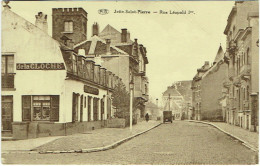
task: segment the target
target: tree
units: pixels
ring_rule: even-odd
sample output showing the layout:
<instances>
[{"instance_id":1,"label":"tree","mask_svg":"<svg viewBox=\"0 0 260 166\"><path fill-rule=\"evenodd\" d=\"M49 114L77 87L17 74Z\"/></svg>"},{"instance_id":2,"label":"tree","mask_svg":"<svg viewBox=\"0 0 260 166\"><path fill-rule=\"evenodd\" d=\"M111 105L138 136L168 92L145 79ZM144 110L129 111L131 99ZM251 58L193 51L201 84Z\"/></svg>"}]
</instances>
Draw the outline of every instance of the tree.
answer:
<instances>
[{"instance_id":1,"label":"tree","mask_svg":"<svg viewBox=\"0 0 260 166\"><path fill-rule=\"evenodd\" d=\"M130 95L123 84L118 83L120 84L116 85L112 94L112 104L115 108L116 106L116 117L121 118L129 117L130 112ZM140 105L141 105L141 101L137 98L133 98L133 113L135 113L135 112Z\"/></svg>"}]
</instances>

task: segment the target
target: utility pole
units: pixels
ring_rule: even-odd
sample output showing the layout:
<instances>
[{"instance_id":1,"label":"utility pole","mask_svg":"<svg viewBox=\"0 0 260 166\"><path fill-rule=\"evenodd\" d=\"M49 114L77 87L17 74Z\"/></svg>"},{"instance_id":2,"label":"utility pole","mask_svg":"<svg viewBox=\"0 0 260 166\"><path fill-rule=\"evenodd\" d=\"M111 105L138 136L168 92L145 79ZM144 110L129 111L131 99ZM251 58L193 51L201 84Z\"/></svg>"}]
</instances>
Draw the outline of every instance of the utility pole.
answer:
<instances>
[{"instance_id":1,"label":"utility pole","mask_svg":"<svg viewBox=\"0 0 260 166\"><path fill-rule=\"evenodd\" d=\"M170 110L170 98L171 100L170 93L168 98L169 104L169 112Z\"/></svg>"}]
</instances>

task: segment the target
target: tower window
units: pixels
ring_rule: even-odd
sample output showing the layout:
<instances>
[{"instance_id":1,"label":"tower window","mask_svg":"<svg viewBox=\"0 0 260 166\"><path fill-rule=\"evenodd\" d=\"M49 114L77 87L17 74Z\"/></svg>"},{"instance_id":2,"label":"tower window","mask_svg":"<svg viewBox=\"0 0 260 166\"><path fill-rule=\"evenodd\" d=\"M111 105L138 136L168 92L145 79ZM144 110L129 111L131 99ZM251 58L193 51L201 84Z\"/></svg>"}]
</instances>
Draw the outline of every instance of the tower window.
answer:
<instances>
[{"instance_id":1,"label":"tower window","mask_svg":"<svg viewBox=\"0 0 260 166\"><path fill-rule=\"evenodd\" d=\"M71 21L66 21L64 25L64 31L67 32L73 32L73 22Z\"/></svg>"}]
</instances>

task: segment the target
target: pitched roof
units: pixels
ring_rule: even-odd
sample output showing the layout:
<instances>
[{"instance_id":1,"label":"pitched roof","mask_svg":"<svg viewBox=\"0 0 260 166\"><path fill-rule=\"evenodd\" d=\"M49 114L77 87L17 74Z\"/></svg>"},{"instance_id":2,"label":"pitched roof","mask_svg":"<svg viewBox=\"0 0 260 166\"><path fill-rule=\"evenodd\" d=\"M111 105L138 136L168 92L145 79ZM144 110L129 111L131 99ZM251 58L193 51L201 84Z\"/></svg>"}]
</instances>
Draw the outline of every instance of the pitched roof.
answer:
<instances>
[{"instance_id":1,"label":"pitched roof","mask_svg":"<svg viewBox=\"0 0 260 166\"><path fill-rule=\"evenodd\" d=\"M86 51L86 55L102 54L106 54L106 41L95 35L88 40L86 40L82 42L75 45L74 48L80 48L84 47ZM111 44L110 45L110 50L112 54L121 54L126 55L128 54L124 51L118 48Z\"/></svg>"},{"instance_id":2,"label":"pitched roof","mask_svg":"<svg viewBox=\"0 0 260 166\"><path fill-rule=\"evenodd\" d=\"M108 33L120 33L120 32L110 25L108 24L102 31L100 34L106 33L110 32Z\"/></svg>"},{"instance_id":3,"label":"pitched roof","mask_svg":"<svg viewBox=\"0 0 260 166\"><path fill-rule=\"evenodd\" d=\"M218 50L217 54L213 63L214 64L218 62L222 59L224 58L224 52L221 45L220 46Z\"/></svg>"},{"instance_id":4,"label":"pitched roof","mask_svg":"<svg viewBox=\"0 0 260 166\"><path fill-rule=\"evenodd\" d=\"M169 86L165 92L163 92L163 96L169 96L170 93L170 96L181 96L181 94L177 91L179 90L175 89L175 86L170 86L170 88Z\"/></svg>"}]
</instances>

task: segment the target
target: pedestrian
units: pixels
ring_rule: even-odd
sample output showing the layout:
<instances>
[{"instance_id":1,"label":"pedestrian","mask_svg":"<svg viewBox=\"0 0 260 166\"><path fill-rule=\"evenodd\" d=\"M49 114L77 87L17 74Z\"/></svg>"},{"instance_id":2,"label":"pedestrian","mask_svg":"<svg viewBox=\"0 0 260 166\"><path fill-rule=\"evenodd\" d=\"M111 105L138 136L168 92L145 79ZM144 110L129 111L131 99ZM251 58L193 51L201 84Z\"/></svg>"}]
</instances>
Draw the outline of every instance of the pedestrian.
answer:
<instances>
[{"instance_id":1,"label":"pedestrian","mask_svg":"<svg viewBox=\"0 0 260 166\"><path fill-rule=\"evenodd\" d=\"M146 113L145 118L148 123L149 120L149 115L150 114Z\"/></svg>"}]
</instances>

